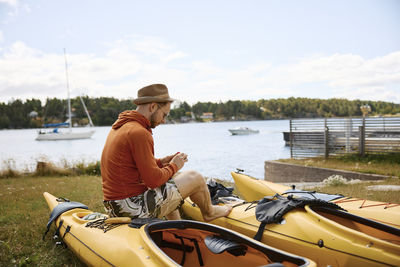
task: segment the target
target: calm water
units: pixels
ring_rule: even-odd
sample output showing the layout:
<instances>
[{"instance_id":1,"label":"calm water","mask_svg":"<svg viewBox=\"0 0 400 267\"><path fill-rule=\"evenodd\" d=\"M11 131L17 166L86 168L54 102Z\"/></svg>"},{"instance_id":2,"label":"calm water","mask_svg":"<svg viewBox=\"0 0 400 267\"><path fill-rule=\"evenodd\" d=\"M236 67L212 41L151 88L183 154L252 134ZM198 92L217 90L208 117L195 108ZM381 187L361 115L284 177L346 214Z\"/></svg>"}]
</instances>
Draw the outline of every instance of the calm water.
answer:
<instances>
[{"instance_id":1,"label":"calm water","mask_svg":"<svg viewBox=\"0 0 400 267\"><path fill-rule=\"evenodd\" d=\"M194 169L209 177L214 177L231 180L230 172L240 167L253 176L260 178L264 177L264 161L290 157L290 151L284 144L282 132L289 130L289 122L285 120L267 121L218 122L210 123L171 124L158 126L153 132L155 143L155 153L157 158L180 151L189 154L189 160L182 170ZM95 127L96 132L91 139L67 141L35 141L37 129L23 130L6 130L0 131L0 169L6 168L7 164L18 170L35 170L37 160L47 160L62 166L83 162L87 163L100 160L102 150L110 127ZM259 130L259 134L244 136L231 136L227 129L241 126Z\"/></svg>"}]
</instances>

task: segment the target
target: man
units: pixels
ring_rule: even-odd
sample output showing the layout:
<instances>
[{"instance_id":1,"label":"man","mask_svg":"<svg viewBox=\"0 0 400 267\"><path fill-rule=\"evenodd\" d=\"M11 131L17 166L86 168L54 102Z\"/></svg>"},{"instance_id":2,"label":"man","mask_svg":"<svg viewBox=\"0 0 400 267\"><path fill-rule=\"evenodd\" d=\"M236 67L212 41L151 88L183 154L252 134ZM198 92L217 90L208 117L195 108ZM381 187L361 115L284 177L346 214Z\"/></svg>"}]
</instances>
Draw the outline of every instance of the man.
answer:
<instances>
[{"instance_id":1,"label":"man","mask_svg":"<svg viewBox=\"0 0 400 267\"><path fill-rule=\"evenodd\" d=\"M137 106L136 110L122 112L114 124L107 138L103 151L101 161L101 169L103 184L104 206L111 217L126 216L134 218L160 218L165 217L171 220L180 218L178 209L186 197L190 197L199 207L206 222L229 214L232 208L228 206L216 206L211 204L208 188L202 175L195 171L183 171L171 179L174 174L183 167L188 160L185 153L178 153L159 159L154 158L154 145L152 135L152 129L165 122L170 110L170 105L173 100L169 96L167 87L162 84L153 84L138 90L138 98L133 101Z\"/></svg>"}]
</instances>

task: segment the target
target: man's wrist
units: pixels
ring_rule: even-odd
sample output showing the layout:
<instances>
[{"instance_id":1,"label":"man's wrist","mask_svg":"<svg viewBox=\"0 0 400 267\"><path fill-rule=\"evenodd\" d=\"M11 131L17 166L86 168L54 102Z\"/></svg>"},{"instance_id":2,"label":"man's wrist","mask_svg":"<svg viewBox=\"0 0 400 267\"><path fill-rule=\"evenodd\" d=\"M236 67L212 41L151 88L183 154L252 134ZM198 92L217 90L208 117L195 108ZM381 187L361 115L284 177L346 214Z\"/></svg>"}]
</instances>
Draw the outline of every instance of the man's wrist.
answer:
<instances>
[{"instance_id":1,"label":"man's wrist","mask_svg":"<svg viewBox=\"0 0 400 267\"><path fill-rule=\"evenodd\" d=\"M172 162L168 164L173 168L175 174L179 169L178 166L174 163Z\"/></svg>"}]
</instances>

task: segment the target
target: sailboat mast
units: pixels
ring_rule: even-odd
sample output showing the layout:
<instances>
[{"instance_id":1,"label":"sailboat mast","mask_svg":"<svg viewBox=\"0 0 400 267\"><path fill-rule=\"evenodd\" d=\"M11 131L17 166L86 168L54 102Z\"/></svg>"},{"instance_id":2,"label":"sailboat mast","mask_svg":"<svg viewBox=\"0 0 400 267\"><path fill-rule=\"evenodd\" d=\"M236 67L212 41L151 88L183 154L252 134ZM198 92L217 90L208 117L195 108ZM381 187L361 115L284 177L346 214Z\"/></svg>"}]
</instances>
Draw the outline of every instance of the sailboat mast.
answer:
<instances>
[{"instance_id":1,"label":"sailboat mast","mask_svg":"<svg viewBox=\"0 0 400 267\"><path fill-rule=\"evenodd\" d=\"M83 100L81 96L79 96L82 104L84 108L84 109L89 121L89 124L92 128L94 125L92 121L89 113Z\"/></svg>"},{"instance_id":2,"label":"sailboat mast","mask_svg":"<svg viewBox=\"0 0 400 267\"><path fill-rule=\"evenodd\" d=\"M71 110L70 93L69 85L68 68L66 55L66 51L64 47L65 68L66 70L66 81L67 87L68 105L68 110L69 128L71 132L72 126L72 121Z\"/></svg>"}]
</instances>

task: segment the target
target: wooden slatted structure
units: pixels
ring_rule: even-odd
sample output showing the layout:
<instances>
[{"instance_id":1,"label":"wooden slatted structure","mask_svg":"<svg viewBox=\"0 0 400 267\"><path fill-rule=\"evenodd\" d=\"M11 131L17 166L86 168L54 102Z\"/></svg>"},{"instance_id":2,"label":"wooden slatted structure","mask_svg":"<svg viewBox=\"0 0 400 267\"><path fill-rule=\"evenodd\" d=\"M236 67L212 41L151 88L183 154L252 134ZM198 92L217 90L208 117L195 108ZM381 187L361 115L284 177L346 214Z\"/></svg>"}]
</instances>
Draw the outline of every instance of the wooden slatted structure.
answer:
<instances>
[{"instance_id":1,"label":"wooden slatted structure","mask_svg":"<svg viewBox=\"0 0 400 267\"><path fill-rule=\"evenodd\" d=\"M349 153L358 153L362 154L369 153L377 153L400 152L400 117L388 117L376 118L369 117L365 118L333 118L311 119L300 119L290 120L290 149L292 158L303 158L319 156L323 156L327 157Z\"/></svg>"},{"instance_id":2,"label":"wooden slatted structure","mask_svg":"<svg viewBox=\"0 0 400 267\"><path fill-rule=\"evenodd\" d=\"M369 153L379 153L388 151L395 152L400 152L400 116L395 118L365 119L365 151Z\"/></svg>"}]
</instances>

